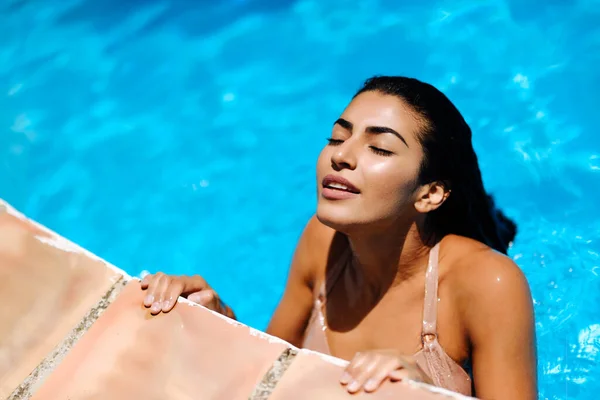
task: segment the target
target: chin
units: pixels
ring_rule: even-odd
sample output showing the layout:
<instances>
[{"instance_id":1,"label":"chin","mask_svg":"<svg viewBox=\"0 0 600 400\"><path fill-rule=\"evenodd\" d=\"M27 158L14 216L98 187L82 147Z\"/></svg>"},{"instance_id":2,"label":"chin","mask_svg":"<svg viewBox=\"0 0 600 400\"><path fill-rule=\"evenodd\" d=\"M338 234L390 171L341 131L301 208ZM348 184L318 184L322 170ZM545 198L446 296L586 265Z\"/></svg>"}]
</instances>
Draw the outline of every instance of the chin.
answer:
<instances>
[{"instance_id":1,"label":"chin","mask_svg":"<svg viewBox=\"0 0 600 400\"><path fill-rule=\"evenodd\" d=\"M357 218L357 214L353 207L347 205L336 203L327 203L320 200L317 207L316 217L321 223L339 232L348 234L352 229L365 224L361 220Z\"/></svg>"}]
</instances>

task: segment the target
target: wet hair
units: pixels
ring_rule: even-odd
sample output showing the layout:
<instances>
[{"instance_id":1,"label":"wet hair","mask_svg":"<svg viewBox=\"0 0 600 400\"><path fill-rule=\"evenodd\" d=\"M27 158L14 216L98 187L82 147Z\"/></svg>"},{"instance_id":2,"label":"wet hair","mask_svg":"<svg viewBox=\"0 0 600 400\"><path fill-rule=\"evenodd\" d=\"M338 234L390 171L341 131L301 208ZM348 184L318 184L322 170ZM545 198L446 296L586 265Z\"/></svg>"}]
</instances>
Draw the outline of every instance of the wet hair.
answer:
<instances>
[{"instance_id":1,"label":"wet hair","mask_svg":"<svg viewBox=\"0 0 600 400\"><path fill-rule=\"evenodd\" d=\"M471 238L481 242L506 255L508 248L516 235L517 225L496 208L493 198L485 190L476 154L472 145L472 131L459 111L443 93L431 85L412 78L403 77L377 76L367 80L354 97L364 92L373 91L398 97L414 110L422 128L417 137L423 149L424 155L420 168L418 179L419 185L440 181L451 193L443 205L426 215L425 230L426 240L436 242L449 233Z\"/></svg>"}]
</instances>

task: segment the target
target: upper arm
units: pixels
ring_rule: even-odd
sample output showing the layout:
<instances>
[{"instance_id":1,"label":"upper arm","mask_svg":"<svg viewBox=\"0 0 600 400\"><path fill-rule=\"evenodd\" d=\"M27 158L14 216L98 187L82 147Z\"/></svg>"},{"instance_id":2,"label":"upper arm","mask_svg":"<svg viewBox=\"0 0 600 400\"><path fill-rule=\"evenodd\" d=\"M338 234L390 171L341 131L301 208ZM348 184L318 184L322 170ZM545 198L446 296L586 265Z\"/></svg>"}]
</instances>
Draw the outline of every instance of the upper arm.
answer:
<instances>
[{"instance_id":1,"label":"upper arm","mask_svg":"<svg viewBox=\"0 0 600 400\"><path fill-rule=\"evenodd\" d=\"M534 315L532 300L528 283L519 268L507 257L490 251L485 253L485 257L476 263L477 272L471 274L471 285L464 308L466 326L472 348L471 353L475 387L478 398L487 399L537 399L537 370Z\"/></svg>"},{"instance_id":2,"label":"upper arm","mask_svg":"<svg viewBox=\"0 0 600 400\"><path fill-rule=\"evenodd\" d=\"M300 238L293 257L284 293L272 317L267 329L267 333L278 337L294 345L299 347L303 339L305 329L312 310L313 300L313 286L321 257L322 249L327 246L326 228L313 216L306 226Z\"/></svg>"}]
</instances>

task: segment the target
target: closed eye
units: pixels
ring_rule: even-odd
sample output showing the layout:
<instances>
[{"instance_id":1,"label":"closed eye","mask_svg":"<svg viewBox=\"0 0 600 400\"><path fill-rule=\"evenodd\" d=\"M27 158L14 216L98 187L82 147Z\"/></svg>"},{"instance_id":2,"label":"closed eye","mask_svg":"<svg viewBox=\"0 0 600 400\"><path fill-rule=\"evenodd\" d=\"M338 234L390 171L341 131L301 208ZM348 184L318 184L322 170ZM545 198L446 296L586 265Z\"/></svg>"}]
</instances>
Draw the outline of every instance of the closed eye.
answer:
<instances>
[{"instance_id":1,"label":"closed eye","mask_svg":"<svg viewBox=\"0 0 600 400\"><path fill-rule=\"evenodd\" d=\"M328 138L327 140L329 145L334 146L341 145L339 144L343 143L343 140L336 139L330 138Z\"/></svg>"},{"instance_id":2,"label":"closed eye","mask_svg":"<svg viewBox=\"0 0 600 400\"><path fill-rule=\"evenodd\" d=\"M390 156L394 154L393 152L373 146L368 147L376 154L383 156Z\"/></svg>"}]
</instances>

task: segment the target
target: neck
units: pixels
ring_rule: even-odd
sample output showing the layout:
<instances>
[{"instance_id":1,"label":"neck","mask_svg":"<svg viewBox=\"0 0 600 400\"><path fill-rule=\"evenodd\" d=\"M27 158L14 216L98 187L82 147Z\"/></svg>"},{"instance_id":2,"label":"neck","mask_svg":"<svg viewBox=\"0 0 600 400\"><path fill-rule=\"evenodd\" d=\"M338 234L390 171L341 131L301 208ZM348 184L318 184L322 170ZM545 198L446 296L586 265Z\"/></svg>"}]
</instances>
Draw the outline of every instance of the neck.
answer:
<instances>
[{"instance_id":1,"label":"neck","mask_svg":"<svg viewBox=\"0 0 600 400\"><path fill-rule=\"evenodd\" d=\"M425 270L427 266L427 257L431 248L423 240L421 236L418 221L407 225L396 224L391 228L369 231L365 230L347 235L350 248L352 252L352 264L353 274L357 280L375 296L380 297L391 287L406 281L420 272Z\"/></svg>"}]
</instances>

